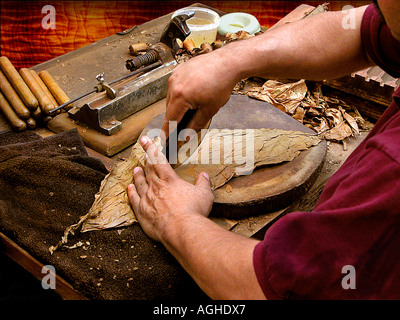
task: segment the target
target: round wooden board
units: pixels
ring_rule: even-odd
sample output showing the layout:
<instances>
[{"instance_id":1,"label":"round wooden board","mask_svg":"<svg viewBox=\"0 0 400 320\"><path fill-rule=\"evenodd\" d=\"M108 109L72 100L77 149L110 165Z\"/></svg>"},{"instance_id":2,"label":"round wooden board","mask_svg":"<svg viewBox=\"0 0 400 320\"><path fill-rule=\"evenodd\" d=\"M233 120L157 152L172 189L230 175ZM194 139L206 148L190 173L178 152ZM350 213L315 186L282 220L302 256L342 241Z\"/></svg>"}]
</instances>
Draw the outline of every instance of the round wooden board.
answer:
<instances>
[{"instance_id":1,"label":"round wooden board","mask_svg":"<svg viewBox=\"0 0 400 320\"><path fill-rule=\"evenodd\" d=\"M321 169L326 155L327 145L325 141L321 141L318 145L301 152L294 160L277 165L258 167L251 175L237 177L227 182L233 189L228 193L226 185L214 191L215 200L212 213L216 216L237 219L275 211L286 207L303 196L315 181ZM268 103L250 98L243 95L232 95L228 102L213 118L210 124L210 129L250 129L273 128L314 133L314 132L283 112ZM140 134L145 135L149 129L160 128L164 117L164 113L152 119Z\"/></svg>"}]
</instances>

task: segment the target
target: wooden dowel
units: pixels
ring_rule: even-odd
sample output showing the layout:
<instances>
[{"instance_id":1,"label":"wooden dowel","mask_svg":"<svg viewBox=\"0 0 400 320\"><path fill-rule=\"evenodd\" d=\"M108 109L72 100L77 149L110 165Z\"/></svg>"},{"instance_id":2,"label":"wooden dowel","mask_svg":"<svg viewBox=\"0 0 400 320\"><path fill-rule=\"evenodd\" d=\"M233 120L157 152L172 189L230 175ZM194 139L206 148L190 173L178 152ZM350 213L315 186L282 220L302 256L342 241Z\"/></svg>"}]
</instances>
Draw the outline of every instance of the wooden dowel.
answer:
<instances>
[{"instance_id":1,"label":"wooden dowel","mask_svg":"<svg viewBox=\"0 0 400 320\"><path fill-rule=\"evenodd\" d=\"M24 130L28 127L27 126L25 122L19 118L15 112L2 93L0 91L0 108L4 115L6 119L9 123L13 130L19 132Z\"/></svg>"},{"instance_id":2,"label":"wooden dowel","mask_svg":"<svg viewBox=\"0 0 400 320\"><path fill-rule=\"evenodd\" d=\"M71 100L53 78L47 70L42 70L44 71L39 72L39 76L54 97L60 106L61 105ZM72 108L72 104L70 104L65 107L65 109L69 109Z\"/></svg>"},{"instance_id":3,"label":"wooden dowel","mask_svg":"<svg viewBox=\"0 0 400 320\"><path fill-rule=\"evenodd\" d=\"M38 101L27 85L23 79L14 67L8 58L3 55L0 59L0 68L9 81L10 83L21 99L26 107L30 110L35 110L39 105Z\"/></svg>"},{"instance_id":4,"label":"wooden dowel","mask_svg":"<svg viewBox=\"0 0 400 320\"><path fill-rule=\"evenodd\" d=\"M0 70L0 90L2 93L6 98L13 109L20 119L27 120L30 116L30 112L21 99L8 80L4 74Z\"/></svg>"}]
</instances>

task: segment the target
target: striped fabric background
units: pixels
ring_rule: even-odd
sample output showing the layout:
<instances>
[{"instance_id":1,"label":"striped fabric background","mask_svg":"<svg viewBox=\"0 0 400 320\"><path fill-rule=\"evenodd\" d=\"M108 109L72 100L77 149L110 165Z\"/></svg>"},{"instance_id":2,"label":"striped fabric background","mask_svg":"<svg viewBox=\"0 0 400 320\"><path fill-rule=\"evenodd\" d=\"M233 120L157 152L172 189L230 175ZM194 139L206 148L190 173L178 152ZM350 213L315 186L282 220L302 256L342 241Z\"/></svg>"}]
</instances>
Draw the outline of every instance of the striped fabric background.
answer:
<instances>
[{"instance_id":1,"label":"striped fabric background","mask_svg":"<svg viewBox=\"0 0 400 320\"><path fill-rule=\"evenodd\" d=\"M0 15L1 33L0 54L8 57L17 69L24 67L29 67L51 59L134 26L156 18L197 2L225 12L246 12L254 15L259 21L262 26L269 27L302 3L317 6L325 1L186 1L21 1L16 1L0 1ZM42 21L48 12L42 13L42 8L46 5L52 5L55 9L55 17L56 25L55 29L46 29L42 27ZM330 1L329 10L341 10L346 5L360 6L370 3L370 1Z\"/></svg>"}]
</instances>

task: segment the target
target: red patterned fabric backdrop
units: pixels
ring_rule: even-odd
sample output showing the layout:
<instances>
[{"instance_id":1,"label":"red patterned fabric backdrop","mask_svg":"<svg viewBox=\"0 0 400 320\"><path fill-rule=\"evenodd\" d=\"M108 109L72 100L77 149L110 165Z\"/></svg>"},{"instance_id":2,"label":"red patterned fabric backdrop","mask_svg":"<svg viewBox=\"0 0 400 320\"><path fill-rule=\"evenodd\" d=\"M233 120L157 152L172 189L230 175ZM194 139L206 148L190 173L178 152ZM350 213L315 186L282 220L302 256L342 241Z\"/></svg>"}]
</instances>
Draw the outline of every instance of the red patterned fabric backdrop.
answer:
<instances>
[{"instance_id":1,"label":"red patterned fabric backdrop","mask_svg":"<svg viewBox=\"0 0 400 320\"><path fill-rule=\"evenodd\" d=\"M1 33L0 54L8 57L17 69L24 67L29 67L51 59L134 26L156 18L197 2L225 12L246 12L254 15L264 27L270 27L280 19L301 4L308 4L314 6L325 3L322 1L228 1L223 1L0 1ZM52 5L55 10L55 29L47 29L42 26L42 21L50 11L41 11L45 5ZM340 10L346 5L360 6L370 3L370 1L330 1L330 10Z\"/></svg>"}]
</instances>

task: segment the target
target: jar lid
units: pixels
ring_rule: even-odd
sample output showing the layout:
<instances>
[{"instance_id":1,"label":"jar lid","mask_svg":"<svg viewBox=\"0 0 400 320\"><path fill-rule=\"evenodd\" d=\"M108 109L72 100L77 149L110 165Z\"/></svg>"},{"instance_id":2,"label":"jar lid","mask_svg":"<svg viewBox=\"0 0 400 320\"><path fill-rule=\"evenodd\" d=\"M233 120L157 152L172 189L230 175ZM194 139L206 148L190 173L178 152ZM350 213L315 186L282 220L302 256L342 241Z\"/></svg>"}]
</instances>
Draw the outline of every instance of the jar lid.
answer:
<instances>
[{"instance_id":1,"label":"jar lid","mask_svg":"<svg viewBox=\"0 0 400 320\"><path fill-rule=\"evenodd\" d=\"M260 31L261 29L260 25L256 17L250 14L246 13L238 12L226 14L221 17L220 24L218 28L218 32L220 35L224 35L227 33L235 33L242 30L247 32L252 35Z\"/></svg>"}]
</instances>

